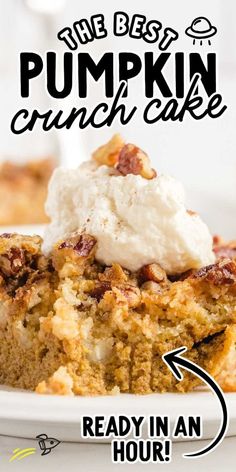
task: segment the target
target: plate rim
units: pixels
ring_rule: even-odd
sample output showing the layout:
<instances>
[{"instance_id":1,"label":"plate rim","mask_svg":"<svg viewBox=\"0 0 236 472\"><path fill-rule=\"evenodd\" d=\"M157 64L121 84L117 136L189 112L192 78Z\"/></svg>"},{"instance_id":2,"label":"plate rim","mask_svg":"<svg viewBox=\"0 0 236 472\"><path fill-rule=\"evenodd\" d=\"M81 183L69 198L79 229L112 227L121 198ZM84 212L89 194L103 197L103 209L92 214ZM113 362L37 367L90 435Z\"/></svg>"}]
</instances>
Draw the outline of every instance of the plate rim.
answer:
<instances>
[{"instance_id":1,"label":"plate rim","mask_svg":"<svg viewBox=\"0 0 236 472\"><path fill-rule=\"evenodd\" d=\"M18 420L25 421L48 421L58 423L77 423L84 414L88 414L91 416L103 414L106 416L113 415L117 416L125 414L129 416L130 414L143 415L147 417L151 415L168 415L172 419L176 418L176 413L185 415L194 414L200 410L202 415L206 421L216 421L220 420L221 414L220 406L216 397L209 391L198 391L185 394L179 393L155 393L147 395L121 394L116 396L95 396L91 397L48 395L40 395L35 392L0 389L0 419ZM236 392L225 393L225 395L230 420L236 419Z\"/></svg>"}]
</instances>

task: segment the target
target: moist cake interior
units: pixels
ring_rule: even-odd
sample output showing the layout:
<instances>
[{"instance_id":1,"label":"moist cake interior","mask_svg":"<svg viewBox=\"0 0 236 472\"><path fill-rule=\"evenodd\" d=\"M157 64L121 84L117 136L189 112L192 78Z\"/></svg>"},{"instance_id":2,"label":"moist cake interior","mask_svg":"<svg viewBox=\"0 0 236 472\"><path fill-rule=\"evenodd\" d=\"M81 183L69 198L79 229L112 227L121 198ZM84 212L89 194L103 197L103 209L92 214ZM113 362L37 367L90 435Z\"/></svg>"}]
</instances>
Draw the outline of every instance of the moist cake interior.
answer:
<instances>
[{"instance_id":1,"label":"moist cake interior","mask_svg":"<svg viewBox=\"0 0 236 472\"><path fill-rule=\"evenodd\" d=\"M44 393L72 395L95 395L125 392L141 394L172 391L187 392L199 385L199 379L186 372L183 381L178 383L160 357L167 351L185 345L188 349L186 356L204 368L217 379L225 391L236 391L236 264L231 256L235 254L233 246L215 245L220 259L213 265L170 278L158 264L150 264L133 273L116 264L105 266L96 261L96 240L88 234L76 233L58 243L48 257L42 254L40 237L34 236L30 237L6 233L0 237L0 383Z\"/></svg>"}]
</instances>

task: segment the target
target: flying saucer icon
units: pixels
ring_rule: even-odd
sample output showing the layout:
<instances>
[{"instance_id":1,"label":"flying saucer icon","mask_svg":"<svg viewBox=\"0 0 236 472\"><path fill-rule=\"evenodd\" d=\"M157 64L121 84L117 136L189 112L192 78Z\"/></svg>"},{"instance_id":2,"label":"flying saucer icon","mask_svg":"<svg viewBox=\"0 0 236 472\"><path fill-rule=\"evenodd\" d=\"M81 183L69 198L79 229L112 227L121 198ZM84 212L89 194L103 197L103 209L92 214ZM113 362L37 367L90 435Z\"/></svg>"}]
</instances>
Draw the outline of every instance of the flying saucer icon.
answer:
<instances>
[{"instance_id":1,"label":"flying saucer icon","mask_svg":"<svg viewBox=\"0 0 236 472\"><path fill-rule=\"evenodd\" d=\"M190 27L188 27L185 31L186 35L187 35L193 38L193 43L194 45L196 40L200 40L200 45L202 45L203 40L207 39L208 40L208 44L211 45L211 42L209 38L210 38L216 34L217 30L217 28L211 24L211 22L205 17L199 17L195 19L194 19Z\"/></svg>"}]
</instances>

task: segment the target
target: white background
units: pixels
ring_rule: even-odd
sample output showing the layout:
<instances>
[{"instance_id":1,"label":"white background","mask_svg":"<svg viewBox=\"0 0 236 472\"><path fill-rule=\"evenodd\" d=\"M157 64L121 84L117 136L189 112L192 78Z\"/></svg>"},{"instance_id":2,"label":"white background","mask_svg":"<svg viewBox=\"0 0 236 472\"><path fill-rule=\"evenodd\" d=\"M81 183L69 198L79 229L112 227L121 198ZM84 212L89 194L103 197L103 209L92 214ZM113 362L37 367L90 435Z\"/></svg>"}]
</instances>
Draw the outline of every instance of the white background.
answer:
<instances>
[{"instance_id":1,"label":"white background","mask_svg":"<svg viewBox=\"0 0 236 472\"><path fill-rule=\"evenodd\" d=\"M236 140L235 136L236 94L235 80L236 74L235 26L236 4L234 0L199 0L194 2L187 0L144 1L136 0L122 0L118 3L102 0L98 3L94 1L58 0L46 2L46 6L58 5L58 1L61 6L53 15L45 15L27 7L27 0L0 0L0 69L1 73L0 86L0 152L2 160L7 154L17 160L36 157L63 149L62 158L64 166L76 166L83 158L88 158L91 150L108 139L113 132L120 131L128 141L136 143L148 152L158 172L171 174L183 182L186 188L188 206L198 211L209 225L212 233L219 233L228 238L234 238L236 234L235 220L236 198ZM91 128L80 132L75 124L71 131L61 131L57 134L36 131L19 136L13 136L9 129L11 118L22 105L27 108L35 107L45 111L52 106L62 107L68 111L74 106L80 106L75 84L74 93L63 102L50 104L44 88L45 75L34 81L30 99L19 99L19 52L30 50L42 53L48 49L67 51L66 47L56 39L57 32L64 26L71 26L75 20L102 12L106 18L106 25L110 31L113 14L117 10L123 10L130 14L137 13L145 14L148 19L158 19L163 25L175 28L179 33L179 39L170 50L199 51L199 46L192 46L192 40L183 33L196 16L206 16L218 29L218 33L212 40L211 48L204 44L201 49L205 53L209 50L217 52L218 58L218 88L228 108L222 117L214 120L209 118L199 121L188 118L182 123L160 122L154 125L145 125L139 115L128 125L123 128L116 123L112 127L95 130ZM90 51L94 58L98 58L106 51L132 51L142 55L144 51L150 50L159 53L156 45L148 45L142 40L135 40L127 37L115 38L111 34L106 38L80 47L79 51ZM141 76L132 81L131 92L127 105L135 105L142 109L145 102L144 94L140 92ZM102 100L102 84L90 88L89 102L92 106ZM28 0L32 4L43 8L44 1Z\"/></svg>"}]
</instances>

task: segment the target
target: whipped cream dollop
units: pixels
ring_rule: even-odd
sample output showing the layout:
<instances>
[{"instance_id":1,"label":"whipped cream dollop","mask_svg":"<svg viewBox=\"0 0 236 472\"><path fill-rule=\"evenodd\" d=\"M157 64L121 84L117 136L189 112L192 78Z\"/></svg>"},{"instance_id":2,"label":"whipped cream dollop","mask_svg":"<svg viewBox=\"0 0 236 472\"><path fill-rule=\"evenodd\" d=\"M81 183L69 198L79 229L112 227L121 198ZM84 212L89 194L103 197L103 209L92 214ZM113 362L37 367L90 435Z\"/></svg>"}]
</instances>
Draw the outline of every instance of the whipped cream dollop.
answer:
<instances>
[{"instance_id":1,"label":"whipped cream dollop","mask_svg":"<svg viewBox=\"0 0 236 472\"><path fill-rule=\"evenodd\" d=\"M44 251L49 252L54 244L74 231L82 231L88 233L97 239L97 248L96 257L98 261L107 265L118 263L125 268L134 271L146 264L156 262L160 264L168 274L180 273L191 268L199 268L215 261L212 249L212 237L206 225L197 214L192 214L186 211L184 190L182 185L171 176L159 175L151 180L147 180L139 175L130 174L125 176L118 175L113 168L106 166L99 166L93 161L83 163L79 168L70 170L62 168L56 169L50 182L48 196L46 204L46 211L51 220L46 230L44 242Z\"/></svg>"}]
</instances>

